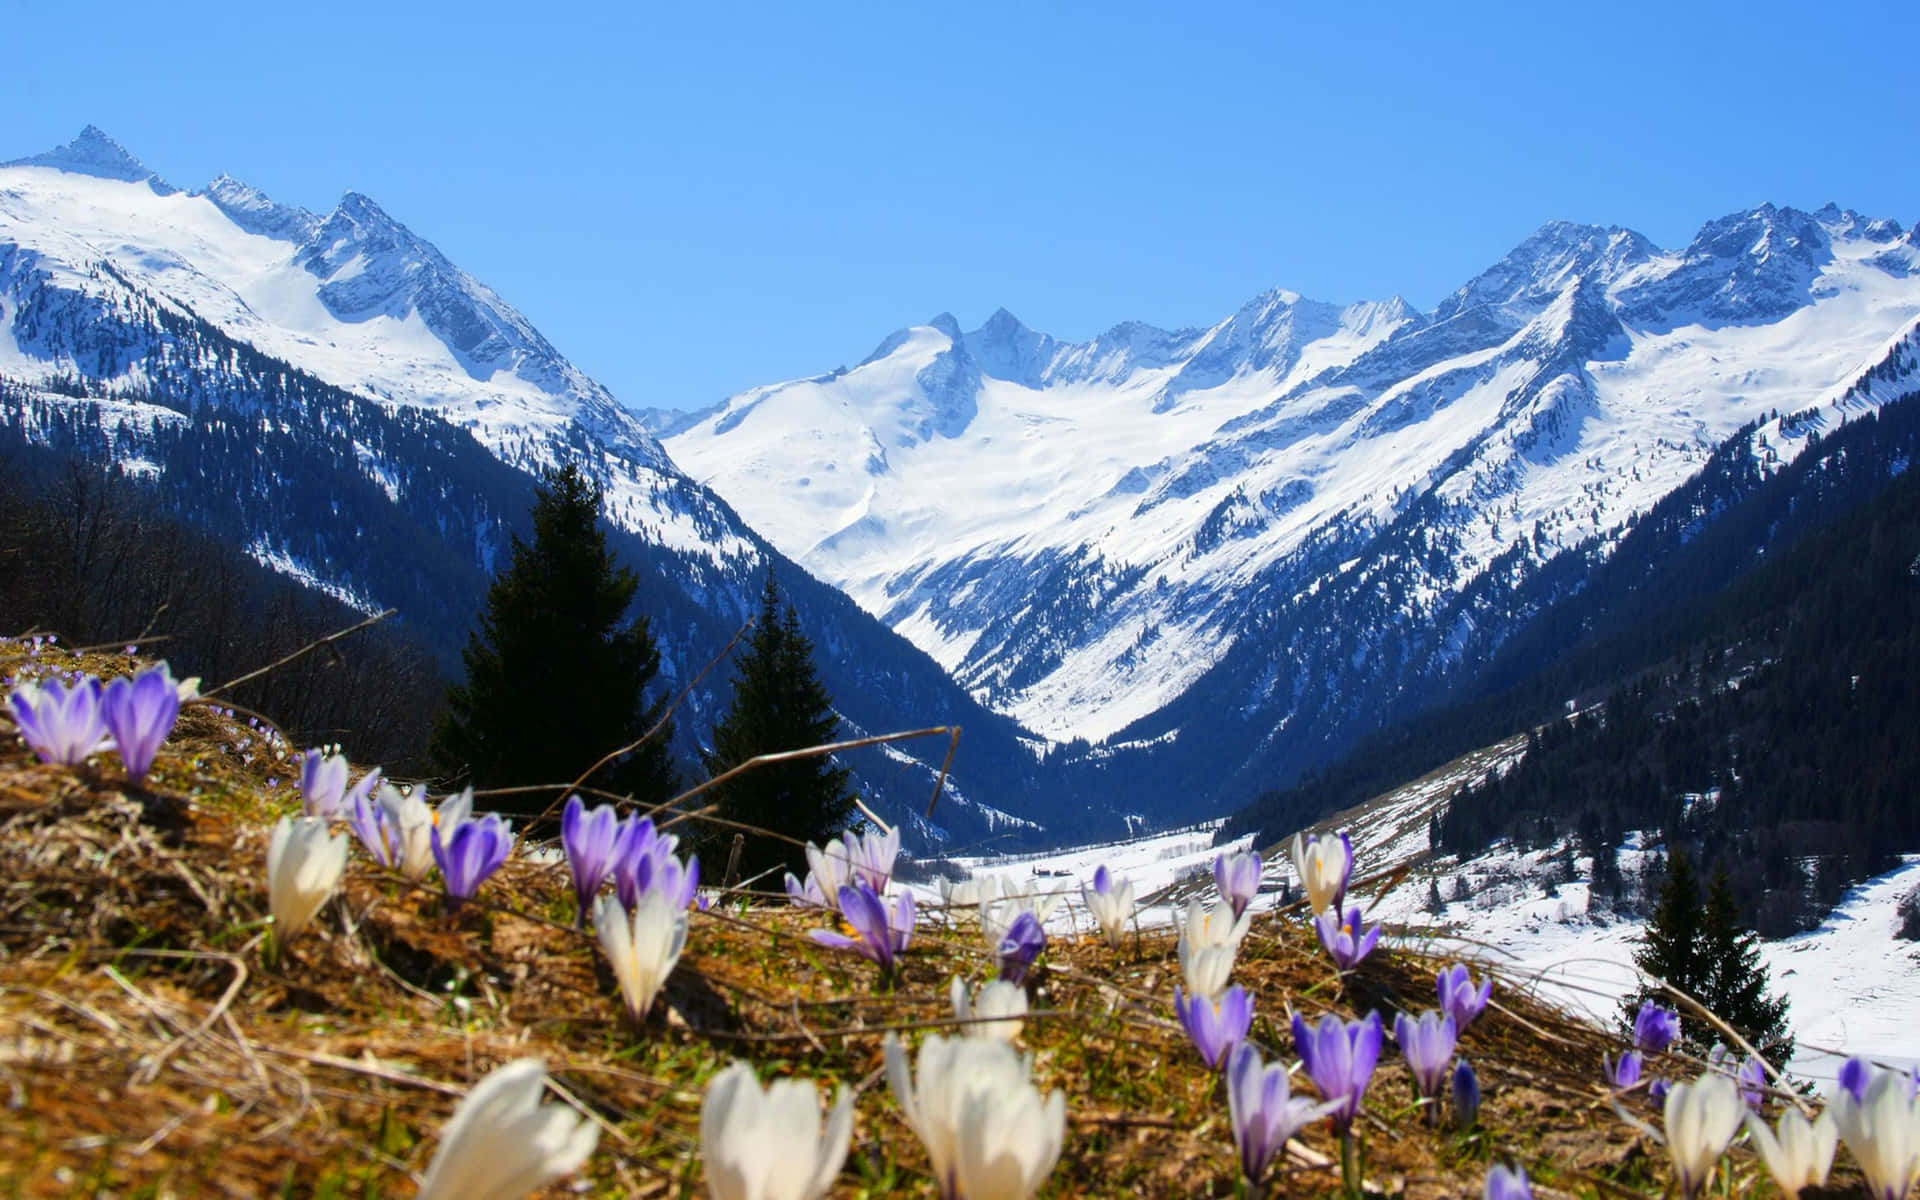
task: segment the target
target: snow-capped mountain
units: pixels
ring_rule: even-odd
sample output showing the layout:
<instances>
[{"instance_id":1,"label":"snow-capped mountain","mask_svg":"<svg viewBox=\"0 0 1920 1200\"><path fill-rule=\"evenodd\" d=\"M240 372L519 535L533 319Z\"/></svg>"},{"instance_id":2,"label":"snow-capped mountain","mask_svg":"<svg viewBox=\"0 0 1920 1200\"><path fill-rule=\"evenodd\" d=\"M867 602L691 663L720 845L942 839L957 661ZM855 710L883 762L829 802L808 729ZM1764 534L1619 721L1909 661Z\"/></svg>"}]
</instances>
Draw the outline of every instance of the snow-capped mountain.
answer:
<instances>
[{"instance_id":1,"label":"snow-capped mountain","mask_svg":"<svg viewBox=\"0 0 1920 1200\"><path fill-rule=\"evenodd\" d=\"M1713 449L1745 423L1834 401L1920 318L1920 240L1897 224L1830 207L1811 213L1765 206L1709 223L1685 249L1666 251L1630 230L1550 223L1428 313L1395 299L1338 308L1274 290L1210 328L1169 331L1125 323L1086 343L1059 342L1001 311L971 332L946 315L891 335L856 368L741 393L665 439L669 454L795 559L924 648L984 700L1052 738L1175 738L1200 718L1175 703L1247 639L1268 646L1281 613L1328 588L1366 595L1406 625L1469 618L1448 605L1495 570L1520 578L1574 545L1613 534L1695 471ZM1268 728L1285 727L1313 689L1361 690L1377 645L1357 610L1324 662L1298 667L1283 654L1222 702ZM1446 657L1469 630L1441 628L1438 643L1409 651ZM1419 522L1418 552L1386 534Z\"/></svg>"},{"instance_id":2,"label":"snow-capped mountain","mask_svg":"<svg viewBox=\"0 0 1920 1200\"><path fill-rule=\"evenodd\" d=\"M797 610L849 733L878 733L950 721L968 726L968 745L935 823L913 824L922 841L1037 828L967 794L1016 805L1031 795L1053 806L1041 819L1072 812L1059 790L1025 786L1034 763L1010 721L982 711L936 664L839 595L794 568L711 492L682 474L634 414L569 362L520 313L363 195L349 193L326 215L279 203L226 175L194 193L169 186L100 130L90 127L65 147L0 166L0 434L104 461L151 482L170 505L269 566L370 612L392 604L445 662L455 661L491 574L531 505L532 473L558 462L576 462L602 487L618 553L642 575L644 603L662 645L663 683L689 685L755 608L761 573L774 569ZM897 815L924 808L944 746L919 742L851 764ZM724 666L689 696L677 726L686 742L706 733L727 684Z\"/></svg>"}]
</instances>

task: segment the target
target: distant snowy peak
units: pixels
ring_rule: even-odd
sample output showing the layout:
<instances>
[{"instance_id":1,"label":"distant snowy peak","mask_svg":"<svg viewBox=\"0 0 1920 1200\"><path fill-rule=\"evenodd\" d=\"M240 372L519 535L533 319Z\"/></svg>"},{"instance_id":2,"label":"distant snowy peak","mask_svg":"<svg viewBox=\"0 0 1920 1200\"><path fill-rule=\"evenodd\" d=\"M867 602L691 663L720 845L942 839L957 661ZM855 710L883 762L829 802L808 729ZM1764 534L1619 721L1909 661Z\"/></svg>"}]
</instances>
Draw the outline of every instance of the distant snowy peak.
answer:
<instances>
[{"instance_id":1,"label":"distant snowy peak","mask_svg":"<svg viewBox=\"0 0 1920 1200\"><path fill-rule=\"evenodd\" d=\"M170 195L178 190L162 180L117 142L96 126L89 124L70 142L39 154L0 164L0 168L25 166L46 167L107 180L147 183L157 195Z\"/></svg>"},{"instance_id":2,"label":"distant snowy peak","mask_svg":"<svg viewBox=\"0 0 1920 1200\"><path fill-rule=\"evenodd\" d=\"M207 198L237 226L249 233L295 243L305 242L320 227L321 219L303 208L277 203L262 192L223 173L198 194Z\"/></svg>"},{"instance_id":3,"label":"distant snowy peak","mask_svg":"<svg viewBox=\"0 0 1920 1200\"><path fill-rule=\"evenodd\" d=\"M723 557L751 554L750 537L714 498L684 478L640 421L549 343L525 317L364 194L349 192L324 216L277 200L225 173L191 195L166 186L108 135L91 125L69 144L0 168L0 262L13 278L0 283L19 291L29 265L85 303L89 278L105 267L127 283L335 386L390 404L425 407L471 432L500 458L529 472L565 461L578 462L606 489L612 519L678 549ZM0 366L32 379L75 365L35 361L33 329L0 330Z\"/></svg>"}]
</instances>

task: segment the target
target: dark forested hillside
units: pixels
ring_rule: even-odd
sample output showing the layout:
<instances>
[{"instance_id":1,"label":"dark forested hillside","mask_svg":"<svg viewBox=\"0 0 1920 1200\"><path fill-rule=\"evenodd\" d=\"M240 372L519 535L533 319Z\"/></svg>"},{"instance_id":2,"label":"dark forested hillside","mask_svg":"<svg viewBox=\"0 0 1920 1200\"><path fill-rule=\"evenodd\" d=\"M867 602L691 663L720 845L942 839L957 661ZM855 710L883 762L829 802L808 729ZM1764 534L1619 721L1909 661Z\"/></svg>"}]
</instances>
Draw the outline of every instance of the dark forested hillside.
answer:
<instances>
[{"instance_id":1,"label":"dark forested hillside","mask_svg":"<svg viewBox=\"0 0 1920 1200\"><path fill-rule=\"evenodd\" d=\"M1284 790L1270 791L1230 821L1223 838L1254 827L1276 837L1520 729L1543 725L1524 764L1499 783L1460 799L1438 830L1444 848L1471 854L1502 835L1529 842L1574 834L1593 848L1614 847L1625 829L1661 829L1727 861L1744 908L1769 933L1802 926L1850 880L1885 865L1890 849L1917 842L1912 748L1902 740L1919 713L1911 684L1920 591L1920 484L1907 471L1920 449L1920 399L1910 396L1857 418L1782 468L1769 471L1751 429L1728 443L1700 475L1645 516L1584 587L1544 610L1477 674L1459 684L1456 703L1363 740L1350 756ZM1605 702L1572 723L1556 719Z\"/></svg>"},{"instance_id":2,"label":"dark forested hillside","mask_svg":"<svg viewBox=\"0 0 1920 1200\"><path fill-rule=\"evenodd\" d=\"M177 677L200 676L209 689L277 661L318 639L359 622L363 614L263 567L232 545L185 524L167 510L156 491L115 470L18 443L0 447L0 631L54 634L68 647L142 640L141 653L168 660ZM376 625L238 687L227 698L256 711L272 713L299 745L341 741L363 758L402 771L417 767L433 710L420 701L445 686L431 654L397 625Z\"/></svg>"}]
</instances>

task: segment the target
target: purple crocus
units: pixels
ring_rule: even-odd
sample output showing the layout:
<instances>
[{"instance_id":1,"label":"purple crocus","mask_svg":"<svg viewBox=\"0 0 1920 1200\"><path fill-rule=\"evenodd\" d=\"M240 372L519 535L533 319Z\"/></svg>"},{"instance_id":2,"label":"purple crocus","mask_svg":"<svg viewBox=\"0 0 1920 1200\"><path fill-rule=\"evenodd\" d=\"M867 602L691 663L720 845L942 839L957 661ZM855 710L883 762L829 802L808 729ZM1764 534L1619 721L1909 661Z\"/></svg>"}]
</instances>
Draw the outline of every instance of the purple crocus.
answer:
<instances>
[{"instance_id":1,"label":"purple crocus","mask_svg":"<svg viewBox=\"0 0 1920 1200\"><path fill-rule=\"evenodd\" d=\"M1767 1085L1764 1065L1759 1058L1749 1056L1742 1061L1734 1076L1746 1105L1754 1111L1762 1111Z\"/></svg>"},{"instance_id":2,"label":"purple crocus","mask_svg":"<svg viewBox=\"0 0 1920 1200\"><path fill-rule=\"evenodd\" d=\"M1636 1047L1646 1053L1655 1054L1663 1052L1677 1040L1680 1032L1679 1018L1675 1012L1664 1008L1651 1000L1645 1000L1634 1019L1633 1036Z\"/></svg>"},{"instance_id":3,"label":"purple crocus","mask_svg":"<svg viewBox=\"0 0 1920 1200\"><path fill-rule=\"evenodd\" d=\"M1603 1080L1613 1090L1625 1090L1638 1084L1642 1077L1644 1058L1638 1050L1628 1050L1622 1054L1616 1063L1603 1054Z\"/></svg>"},{"instance_id":4,"label":"purple crocus","mask_svg":"<svg viewBox=\"0 0 1920 1200\"><path fill-rule=\"evenodd\" d=\"M1177 984L1174 990L1174 1006L1181 1023L1209 1068L1217 1070L1224 1065L1230 1052L1247 1037L1252 1019L1252 1003L1244 988L1235 984L1219 996L1183 995Z\"/></svg>"},{"instance_id":5,"label":"purple crocus","mask_svg":"<svg viewBox=\"0 0 1920 1200\"><path fill-rule=\"evenodd\" d=\"M575 927L584 928L587 914L595 895L612 870L619 839L620 821L612 805L602 805L589 810L580 796L570 796L563 810L561 822L561 840L568 864L577 901Z\"/></svg>"},{"instance_id":6,"label":"purple crocus","mask_svg":"<svg viewBox=\"0 0 1920 1200\"><path fill-rule=\"evenodd\" d=\"M442 874L450 913L472 897L482 882L502 865L510 853L513 842L510 824L494 813L475 820L470 817L471 789L443 803L431 832L432 852ZM449 821L449 806L455 806Z\"/></svg>"},{"instance_id":7,"label":"purple crocus","mask_svg":"<svg viewBox=\"0 0 1920 1200\"><path fill-rule=\"evenodd\" d=\"M1324 1099L1337 1103L1331 1114L1336 1129L1343 1137L1349 1133L1378 1060L1383 1040L1383 1024L1377 1012L1370 1012L1365 1019L1344 1023L1335 1013L1324 1014L1317 1026L1310 1026L1298 1012L1293 1015L1292 1030L1296 1047L1307 1071Z\"/></svg>"},{"instance_id":8,"label":"purple crocus","mask_svg":"<svg viewBox=\"0 0 1920 1200\"><path fill-rule=\"evenodd\" d=\"M907 948L915 922L915 909L911 892L902 892L890 913L882 896L858 878L853 884L840 886L838 896L840 912L852 935L833 930L812 930L809 936L817 943L834 948L851 950L873 961L886 973L891 973L898 955Z\"/></svg>"},{"instance_id":9,"label":"purple crocus","mask_svg":"<svg viewBox=\"0 0 1920 1200\"><path fill-rule=\"evenodd\" d=\"M55 679L20 684L9 694L8 703L20 733L42 762L76 766L102 747L107 735L102 706L102 687L98 679L88 676L68 687Z\"/></svg>"},{"instance_id":10,"label":"purple crocus","mask_svg":"<svg viewBox=\"0 0 1920 1200\"><path fill-rule=\"evenodd\" d=\"M1380 937L1380 927L1376 925L1362 932L1362 912L1357 905L1348 910L1343 920L1337 910L1325 910L1315 918L1315 927L1320 941L1341 972L1351 971L1371 952Z\"/></svg>"},{"instance_id":11,"label":"purple crocus","mask_svg":"<svg viewBox=\"0 0 1920 1200\"><path fill-rule=\"evenodd\" d=\"M1470 1024L1486 1007L1490 998L1491 978L1484 978L1476 991L1466 965L1455 963L1437 973L1436 979L1439 1007L1454 1018L1456 1029L1463 1034Z\"/></svg>"},{"instance_id":12,"label":"purple crocus","mask_svg":"<svg viewBox=\"0 0 1920 1200\"><path fill-rule=\"evenodd\" d=\"M996 958L1000 979L1017 984L1022 983L1032 965L1047 943L1045 931L1037 917L1031 911L1021 911L1016 915L997 945Z\"/></svg>"},{"instance_id":13,"label":"purple crocus","mask_svg":"<svg viewBox=\"0 0 1920 1200\"><path fill-rule=\"evenodd\" d=\"M677 900L679 908L686 908L695 898L698 879L697 858L682 864L675 854L679 838L657 831L650 817L632 817L621 823L612 852L611 868L620 902L630 911L636 910L643 895L655 889L664 889Z\"/></svg>"},{"instance_id":14,"label":"purple crocus","mask_svg":"<svg viewBox=\"0 0 1920 1200\"><path fill-rule=\"evenodd\" d=\"M1476 1121L1481 1101L1481 1092L1475 1072L1464 1058L1459 1061L1452 1075L1451 1087L1455 1122L1458 1128L1464 1130L1471 1128Z\"/></svg>"},{"instance_id":15,"label":"purple crocus","mask_svg":"<svg viewBox=\"0 0 1920 1200\"><path fill-rule=\"evenodd\" d=\"M1839 1069L1837 1080L1840 1088L1851 1095L1856 1104L1864 1103L1867 1089L1872 1073L1872 1068L1866 1059L1857 1056L1848 1059Z\"/></svg>"},{"instance_id":16,"label":"purple crocus","mask_svg":"<svg viewBox=\"0 0 1920 1200\"><path fill-rule=\"evenodd\" d=\"M1671 1088L1671 1082L1662 1078L1653 1078L1648 1084L1647 1093L1650 1100L1657 1105L1663 1105Z\"/></svg>"},{"instance_id":17,"label":"purple crocus","mask_svg":"<svg viewBox=\"0 0 1920 1200\"><path fill-rule=\"evenodd\" d=\"M1290 1073L1283 1062L1264 1064L1256 1048L1243 1040L1232 1049L1227 1068L1228 1091L1231 1121L1242 1170L1249 1183L1257 1186L1273 1160L1279 1156L1287 1143L1301 1128L1326 1114L1331 1105L1291 1095Z\"/></svg>"},{"instance_id":18,"label":"purple crocus","mask_svg":"<svg viewBox=\"0 0 1920 1200\"><path fill-rule=\"evenodd\" d=\"M1528 1178L1523 1168L1517 1166L1510 1168L1496 1164L1489 1170L1484 1189L1484 1200L1533 1200Z\"/></svg>"},{"instance_id":19,"label":"purple crocus","mask_svg":"<svg viewBox=\"0 0 1920 1200\"><path fill-rule=\"evenodd\" d=\"M1218 894L1230 906L1234 919L1238 919L1257 895L1261 881L1262 861L1259 855L1249 850L1217 855L1212 866Z\"/></svg>"},{"instance_id":20,"label":"purple crocus","mask_svg":"<svg viewBox=\"0 0 1920 1200\"><path fill-rule=\"evenodd\" d=\"M324 755L319 749L310 749L303 755L300 785L306 815L327 820L339 819L348 815L361 797L370 795L379 782L382 771L377 767L370 770L348 789L349 766L346 759L340 754Z\"/></svg>"},{"instance_id":21,"label":"purple crocus","mask_svg":"<svg viewBox=\"0 0 1920 1200\"><path fill-rule=\"evenodd\" d=\"M117 678L105 687L101 700L102 718L118 749L129 781L140 784L151 767L160 746L171 732L179 711L179 693L166 665L161 663L129 678Z\"/></svg>"},{"instance_id":22,"label":"purple crocus","mask_svg":"<svg viewBox=\"0 0 1920 1200\"><path fill-rule=\"evenodd\" d=\"M1446 1080L1457 1038L1457 1028L1452 1016L1437 1010L1427 1010L1414 1019L1403 1013L1396 1015L1394 1028L1396 1039L1421 1096L1430 1100L1437 1099ZM1438 1111L1430 1110L1436 1117Z\"/></svg>"}]
</instances>

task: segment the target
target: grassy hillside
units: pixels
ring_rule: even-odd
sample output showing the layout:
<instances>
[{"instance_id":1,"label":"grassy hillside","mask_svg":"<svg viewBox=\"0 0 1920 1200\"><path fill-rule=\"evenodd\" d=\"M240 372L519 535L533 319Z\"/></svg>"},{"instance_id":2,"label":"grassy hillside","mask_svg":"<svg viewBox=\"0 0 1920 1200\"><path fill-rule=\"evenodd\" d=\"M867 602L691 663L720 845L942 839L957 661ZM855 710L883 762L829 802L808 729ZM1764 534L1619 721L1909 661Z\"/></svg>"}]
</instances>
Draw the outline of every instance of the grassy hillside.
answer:
<instances>
[{"instance_id":1,"label":"grassy hillside","mask_svg":"<svg viewBox=\"0 0 1920 1200\"><path fill-rule=\"evenodd\" d=\"M947 980L991 971L977 930L939 913L924 914L895 987L881 990L870 964L808 941L822 916L761 896L728 896L693 916L686 951L648 1022L629 1025L593 934L575 930L565 866L522 848L467 907L450 917L436 887L413 886L353 849L341 891L278 957L266 953L265 855L269 823L297 809L292 748L266 723L204 703L188 705L144 787L129 786L112 753L72 768L38 762L0 715L0 1057L9 1111L0 1125L0 1195L409 1197L457 1097L493 1065L530 1054L544 1057L558 1086L603 1129L581 1188L594 1197L703 1195L697 1147L701 1089L719 1067L742 1057L770 1076L843 1083L858 1092L854 1147L834 1196L933 1195L926 1158L883 1082L881 1037L948 1031ZM1058 937L1041 957L1022 1040L1040 1088L1063 1090L1069 1115L1064 1154L1043 1196L1235 1196L1237 1165L1222 1081L1206 1069L1174 1020L1169 995L1180 974L1169 934L1147 933L1114 953L1096 936ZM1612 1106L1597 1069L1615 1041L1499 982L1492 1007L1461 1040L1487 1094L1478 1127L1468 1134L1422 1125L1405 1065L1388 1044L1361 1119L1370 1191L1418 1197L1477 1194L1489 1161L1523 1162L1544 1194L1656 1195L1667 1167L1622 1113L1659 1119L1637 1093ZM1257 920L1234 973L1255 999L1252 1038L1266 1057L1295 1058L1286 1015L1428 1009L1435 999L1430 948L1392 939L1342 983L1294 909ZM0 674L10 682L57 672L125 673L128 657L2 640ZM1337 1191L1336 1143L1321 1121L1306 1130L1279 1178L1293 1195ZM1757 1185L1754 1161L1734 1151L1735 1191ZM1361 881L1361 897L1393 884Z\"/></svg>"}]
</instances>

